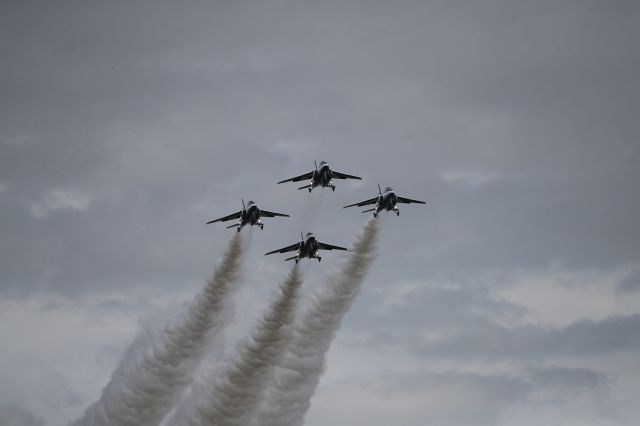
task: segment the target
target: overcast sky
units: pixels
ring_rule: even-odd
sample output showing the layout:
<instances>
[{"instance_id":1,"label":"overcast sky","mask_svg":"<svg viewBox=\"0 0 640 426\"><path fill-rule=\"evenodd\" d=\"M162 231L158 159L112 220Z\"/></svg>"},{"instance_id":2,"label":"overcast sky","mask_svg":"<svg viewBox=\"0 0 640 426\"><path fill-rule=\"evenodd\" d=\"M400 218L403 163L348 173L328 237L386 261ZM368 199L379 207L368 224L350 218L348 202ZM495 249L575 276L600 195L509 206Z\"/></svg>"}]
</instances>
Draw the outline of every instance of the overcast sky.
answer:
<instances>
[{"instance_id":1,"label":"overcast sky","mask_svg":"<svg viewBox=\"0 0 640 426\"><path fill-rule=\"evenodd\" d=\"M264 231L243 229L250 248L242 290L234 296L235 315L222 343L227 352L246 334L291 265L262 253L296 242L300 231L314 231L321 241L348 245L368 216L341 206L375 196L378 182L407 197L427 200L427 206L401 206L401 216L383 215L380 254L329 355L328 368L307 417L307 425L581 425L636 425L640 416L640 207L640 4L636 0L328 1L4 1L0 12L0 426L66 425L96 400L129 343L142 328L162 323L193 297L213 269L233 231L204 222L239 210L242 198L293 217L267 220ZM336 191L295 191L295 184L275 185L277 181L312 170L314 160L325 160L338 171L364 177L356 183L338 181ZM327 252L322 263L305 262L305 292L322 281L342 255Z\"/></svg>"}]
</instances>

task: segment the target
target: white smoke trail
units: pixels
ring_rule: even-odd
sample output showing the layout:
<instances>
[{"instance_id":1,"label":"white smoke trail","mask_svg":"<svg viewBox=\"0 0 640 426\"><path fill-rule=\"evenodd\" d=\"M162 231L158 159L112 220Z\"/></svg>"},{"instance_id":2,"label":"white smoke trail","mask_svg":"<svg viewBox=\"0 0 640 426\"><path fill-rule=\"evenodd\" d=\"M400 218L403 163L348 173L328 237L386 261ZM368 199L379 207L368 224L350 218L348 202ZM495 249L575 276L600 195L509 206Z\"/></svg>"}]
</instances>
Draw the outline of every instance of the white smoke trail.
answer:
<instances>
[{"instance_id":1,"label":"white smoke trail","mask_svg":"<svg viewBox=\"0 0 640 426\"><path fill-rule=\"evenodd\" d=\"M200 385L195 387L193 391L178 408L173 419L169 424L183 426L240 426L247 425L255 413L264 389L281 357L289 337L288 327L293 317L298 298L299 289L302 283L302 276L296 264L280 287L280 292L256 327L250 339L242 344L238 351L219 374Z\"/></svg>"},{"instance_id":2,"label":"white smoke trail","mask_svg":"<svg viewBox=\"0 0 640 426\"><path fill-rule=\"evenodd\" d=\"M313 294L310 306L303 314L300 322L295 324L293 334L275 376L266 389L264 399L257 413L257 424L264 426L301 426L304 422L304 417L310 406L310 402L324 370L326 354L344 315L348 310L359 292L366 273L374 259L379 225L377 219L372 218L367 223L350 250L346 261L337 272L331 275L326 285L318 288Z\"/></svg>"},{"instance_id":3,"label":"white smoke trail","mask_svg":"<svg viewBox=\"0 0 640 426\"><path fill-rule=\"evenodd\" d=\"M103 391L100 399L86 410L82 417L75 422L75 426L136 426L157 425L171 409L186 386L191 382L194 370L201 359L214 329L218 327L224 308L224 303L231 290L236 287L243 248L239 233L235 233L221 261L201 292L192 303L184 316L177 324L162 330L158 343L140 352L135 350L135 343L126 354Z\"/></svg>"}]
</instances>

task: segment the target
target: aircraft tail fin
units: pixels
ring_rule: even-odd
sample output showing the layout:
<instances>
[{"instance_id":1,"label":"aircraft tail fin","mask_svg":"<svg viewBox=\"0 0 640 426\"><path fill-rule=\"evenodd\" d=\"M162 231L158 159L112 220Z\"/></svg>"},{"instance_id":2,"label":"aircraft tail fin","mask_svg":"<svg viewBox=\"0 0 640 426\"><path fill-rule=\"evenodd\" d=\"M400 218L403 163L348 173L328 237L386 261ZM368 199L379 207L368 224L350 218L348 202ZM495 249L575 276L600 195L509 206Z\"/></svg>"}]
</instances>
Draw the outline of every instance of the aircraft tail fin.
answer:
<instances>
[{"instance_id":1,"label":"aircraft tail fin","mask_svg":"<svg viewBox=\"0 0 640 426\"><path fill-rule=\"evenodd\" d=\"M246 209L245 203L243 197L242 200L243 210L247 210Z\"/></svg>"},{"instance_id":2,"label":"aircraft tail fin","mask_svg":"<svg viewBox=\"0 0 640 426\"><path fill-rule=\"evenodd\" d=\"M382 194L381 187L379 183L378 184L379 194Z\"/></svg>"},{"instance_id":3,"label":"aircraft tail fin","mask_svg":"<svg viewBox=\"0 0 640 426\"><path fill-rule=\"evenodd\" d=\"M318 161L314 160L315 168L316 172L318 169L317 162Z\"/></svg>"}]
</instances>

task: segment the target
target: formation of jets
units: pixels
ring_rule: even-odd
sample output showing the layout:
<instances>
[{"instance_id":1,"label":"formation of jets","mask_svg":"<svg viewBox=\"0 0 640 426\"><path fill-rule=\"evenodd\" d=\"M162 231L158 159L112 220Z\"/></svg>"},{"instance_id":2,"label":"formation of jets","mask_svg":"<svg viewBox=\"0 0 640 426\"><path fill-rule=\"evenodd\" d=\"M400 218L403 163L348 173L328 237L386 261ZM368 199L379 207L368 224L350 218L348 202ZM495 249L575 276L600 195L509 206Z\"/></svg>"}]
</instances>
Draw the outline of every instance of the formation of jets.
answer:
<instances>
[{"instance_id":1,"label":"formation of jets","mask_svg":"<svg viewBox=\"0 0 640 426\"><path fill-rule=\"evenodd\" d=\"M315 162L315 169L307 173L277 182L279 184L287 182L296 182L308 180L308 184L301 186L297 190L308 189L309 193L316 187L336 189L332 179L355 179L359 180L363 178L332 170L326 161ZM323 243L317 240L313 233L308 232L305 237L301 232L301 240L291 245L269 252L264 255L297 251L296 255L285 259L285 261L294 260L297 264L302 258L316 259L321 262L320 250L348 250L344 247ZM264 227L261 217L291 217L287 214L278 213L260 209L254 201L249 201L246 205L242 199L242 210L217 219L211 220L205 224L238 220L235 224L226 227L229 228L237 228L238 233L245 225ZM391 187L387 187L382 191L378 184L378 196L361 202L348 205L342 208L376 205L362 213L373 212L373 216L377 218L381 211L393 211L399 216L398 203L410 203L426 204L422 201L398 196Z\"/></svg>"}]
</instances>

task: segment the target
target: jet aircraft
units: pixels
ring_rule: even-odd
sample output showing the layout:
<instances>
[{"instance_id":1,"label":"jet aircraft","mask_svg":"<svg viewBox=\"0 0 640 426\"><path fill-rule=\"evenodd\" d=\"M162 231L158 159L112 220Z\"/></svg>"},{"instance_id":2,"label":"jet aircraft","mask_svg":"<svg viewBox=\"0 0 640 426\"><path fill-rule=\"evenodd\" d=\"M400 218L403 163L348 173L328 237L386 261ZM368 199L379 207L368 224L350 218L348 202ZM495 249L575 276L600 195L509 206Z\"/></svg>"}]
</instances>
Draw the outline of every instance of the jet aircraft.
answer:
<instances>
[{"instance_id":1,"label":"jet aircraft","mask_svg":"<svg viewBox=\"0 0 640 426\"><path fill-rule=\"evenodd\" d=\"M209 224L217 222L224 222L229 220L238 219L238 223L228 226L226 229L236 227L238 232L246 225L258 225L262 230L264 225L260 217L274 217L278 216L283 217L290 217L287 214L277 213L259 209L257 205L254 201L249 201L245 207L244 199L242 201L243 207L241 211L205 223Z\"/></svg>"},{"instance_id":2,"label":"jet aircraft","mask_svg":"<svg viewBox=\"0 0 640 426\"><path fill-rule=\"evenodd\" d=\"M426 204L426 202L397 196L391 187L386 187L384 192L381 191L380 185L378 185L379 192L378 196L361 202L345 206L343 208L376 204L374 208L361 212L364 213L373 211L374 218L378 216L379 212L383 210L389 211L393 210L399 217L399 210L397 206L398 203L413 203Z\"/></svg>"},{"instance_id":3,"label":"jet aircraft","mask_svg":"<svg viewBox=\"0 0 640 426\"><path fill-rule=\"evenodd\" d=\"M354 179L361 180L361 177L345 174L331 170L331 169L326 161L321 161L319 165L315 161L315 170L312 171L299 176L283 180L277 183L279 184L291 181L292 182L296 182L310 179L310 183L298 188L298 190L307 189L310 193L313 188L320 186L321 187L329 187L335 192L335 186L333 183L333 179Z\"/></svg>"},{"instance_id":4,"label":"jet aircraft","mask_svg":"<svg viewBox=\"0 0 640 426\"><path fill-rule=\"evenodd\" d=\"M314 233L307 233L305 238L301 232L301 241L286 247L266 253L265 255L295 251L297 250L297 255L286 259L284 261L293 260L297 263L304 258L316 258L320 263L321 259L319 255L319 250L347 250L346 248L323 243L317 240L313 234Z\"/></svg>"}]
</instances>

